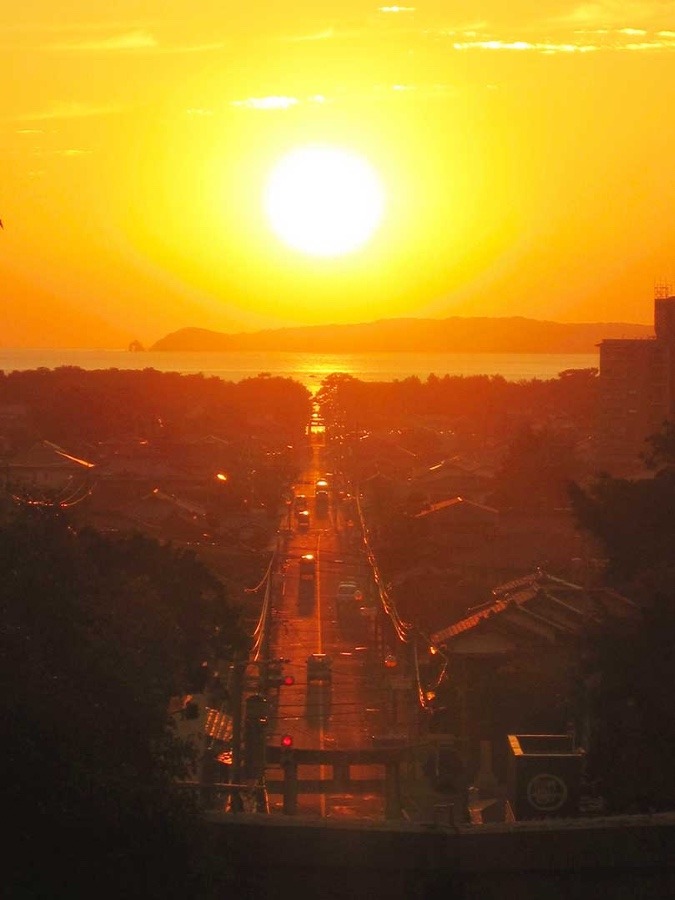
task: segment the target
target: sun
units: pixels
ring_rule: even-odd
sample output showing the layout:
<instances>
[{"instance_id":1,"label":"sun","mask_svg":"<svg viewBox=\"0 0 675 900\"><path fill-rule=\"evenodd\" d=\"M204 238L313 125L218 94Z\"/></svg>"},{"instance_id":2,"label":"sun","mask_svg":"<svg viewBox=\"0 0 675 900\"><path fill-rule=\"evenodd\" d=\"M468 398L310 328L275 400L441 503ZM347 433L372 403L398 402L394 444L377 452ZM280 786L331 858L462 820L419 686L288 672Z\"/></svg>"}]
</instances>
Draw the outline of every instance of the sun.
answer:
<instances>
[{"instance_id":1,"label":"sun","mask_svg":"<svg viewBox=\"0 0 675 900\"><path fill-rule=\"evenodd\" d=\"M355 251L369 240L381 222L385 205L384 191L377 173L365 158L353 152L331 146L311 145L294 149L280 159L269 174L264 193L264 208L272 230L287 246L310 255L320 257L335 257Z\"/></svg>"}]
</instances>

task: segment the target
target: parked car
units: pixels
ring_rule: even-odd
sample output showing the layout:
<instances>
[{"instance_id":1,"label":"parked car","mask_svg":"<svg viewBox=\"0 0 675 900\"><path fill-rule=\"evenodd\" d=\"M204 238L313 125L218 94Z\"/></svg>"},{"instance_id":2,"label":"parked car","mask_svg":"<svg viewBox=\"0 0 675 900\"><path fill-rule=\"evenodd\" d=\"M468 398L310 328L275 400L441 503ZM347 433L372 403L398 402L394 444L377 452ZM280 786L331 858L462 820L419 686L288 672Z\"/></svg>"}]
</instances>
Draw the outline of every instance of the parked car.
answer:
<instances>
[{"instance_id":1,"label":"parked car","mask_svg":"<svg viewBox=\"0 0 675 900\"><path fill-rule=\"evenodd\" d=\"M307 496L304 494L295 494L293 501L293 508L296 516L303 511L308 510L309 505Z\"/></svg>"},{"instance_id":2,"label":"parked car","mask_svg":"<svg viewBox=\"0 0 675 900\"><path fill-rule=\"evenodd\" d=\"M339 583L336 596L337 598L338 604L346 602L354 601L355 604L363 598L357 596L359 589L357 583L354 581L350 580L348 581L343 581Z\"/></svg>"}]
</instances>

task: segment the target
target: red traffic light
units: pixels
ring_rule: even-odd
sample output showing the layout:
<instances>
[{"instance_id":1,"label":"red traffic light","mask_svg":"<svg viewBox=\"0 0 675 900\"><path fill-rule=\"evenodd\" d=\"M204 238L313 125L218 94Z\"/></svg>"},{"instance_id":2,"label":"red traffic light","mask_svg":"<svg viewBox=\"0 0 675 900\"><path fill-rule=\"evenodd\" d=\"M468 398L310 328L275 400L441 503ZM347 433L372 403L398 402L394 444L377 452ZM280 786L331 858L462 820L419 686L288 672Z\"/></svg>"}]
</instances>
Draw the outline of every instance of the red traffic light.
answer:
<instances>
[{"instance_id":1,"label":"red traffic light","mask_svg":"<svg viewBox=\"0 0 675 900\"><path fill-rule=\"evenodd\" d=\"M295 684L295 679L293 675L284 675L286 676L268 677L266 683L268 688L274 687L279 688L282 686L290 686Z\"/></svg>"},{"instance_id":2,"label":"red traffic light","mask_svg":"<svg viewBox=\"0 0 675 900\"><path fill-rule=\"evenodd\" d=\"M280 745L281 743L281 747L287 749L293 747L293 739L292 735L288 734L284 734L281 738Z\"/></svg>"}]
</instances>

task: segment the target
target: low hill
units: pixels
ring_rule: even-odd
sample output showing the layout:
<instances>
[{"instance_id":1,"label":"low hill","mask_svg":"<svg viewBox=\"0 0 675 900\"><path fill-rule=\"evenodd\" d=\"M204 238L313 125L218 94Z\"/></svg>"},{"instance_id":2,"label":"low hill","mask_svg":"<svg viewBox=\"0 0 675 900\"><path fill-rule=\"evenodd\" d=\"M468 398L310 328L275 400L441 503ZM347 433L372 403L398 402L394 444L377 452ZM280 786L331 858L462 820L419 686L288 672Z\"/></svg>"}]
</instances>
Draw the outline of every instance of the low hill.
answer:
<instances>
[{"instance_id":1,"label":"low hill","mask_svg":"<svg viewBox=\"0 0 675 900\"><path fill-rule=\"evenodd\" d=\"M355 324L316 325L230 334L195 328L183 328L157 341L150 349L173 351L307 351L331 353L416 352L593 353L601 340L615 338L653 338L653 326L627 323L562 323L517 317L503 318L454 317L443 319L400 318Z\"/></svg>"}]
</instances>

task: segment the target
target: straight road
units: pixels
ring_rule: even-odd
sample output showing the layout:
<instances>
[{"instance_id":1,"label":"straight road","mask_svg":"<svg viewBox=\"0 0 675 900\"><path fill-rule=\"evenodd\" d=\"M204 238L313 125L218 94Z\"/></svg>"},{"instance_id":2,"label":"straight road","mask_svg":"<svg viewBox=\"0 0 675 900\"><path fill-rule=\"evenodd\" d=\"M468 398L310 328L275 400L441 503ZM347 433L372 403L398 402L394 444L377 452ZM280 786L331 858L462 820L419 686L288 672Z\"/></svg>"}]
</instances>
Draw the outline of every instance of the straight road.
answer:
<instances>
[{"instance_id":1,"label":"straight road","mask_svg":"<svg viewBox=\"0 0 675 900\"><path fill-rule=\"evenodd\" d=\"M268 743L279 745L282 735L291 735L296 748L329 749L372 748L372 734L382 730L383 717L387 717L387 693L379 676L374 629L376 619L360 614L360 600L354 599L354 614L346 621L338 615L336 597L340 581L355 581L364 595L369 592L370 577L367 562L346 524L332 477L325 472L322 435L311 435L311 456L294 493L307 495L311 523L307 530L298 528L294 513L290 510L281 596L276 604L270 656L287 658L283 673L294 675L295 684L281 687L273 701ZM345 782L329 794L301 794L298 799L298 814L382 820L384 813L383 789L361 793ZM332 683L308 681L306 659L313 653L327 653L332 662ZM350 769L350 781L384 779L382 767L355 766ZM331 779L332 766L300 766L299 779ZM311 552L316 560L314 584L300 579L300 558ZM316 503L315 482L325 476L329 482L330 504ZM269 766L266 775L270 783L283 778L281 766ZM282 796L270 793L270 812L282 811Z\"/></svg>"}]
</instances>

